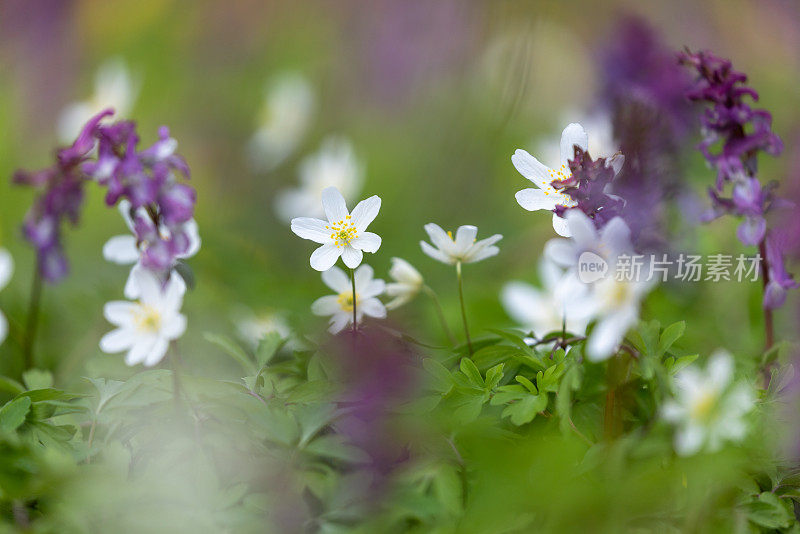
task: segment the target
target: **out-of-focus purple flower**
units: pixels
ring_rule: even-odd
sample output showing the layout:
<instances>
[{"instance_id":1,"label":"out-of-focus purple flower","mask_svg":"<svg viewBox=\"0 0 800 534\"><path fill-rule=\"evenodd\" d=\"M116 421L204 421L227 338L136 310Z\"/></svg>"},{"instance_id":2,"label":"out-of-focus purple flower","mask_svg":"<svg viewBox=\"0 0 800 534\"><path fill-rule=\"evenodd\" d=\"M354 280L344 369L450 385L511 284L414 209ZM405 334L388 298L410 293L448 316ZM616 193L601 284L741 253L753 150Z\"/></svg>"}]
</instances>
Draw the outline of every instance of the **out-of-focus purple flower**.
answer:
<instances>
[{"instance_id":1,"label":"out-of-focus purple flower","mask_svg":"<svg viewBox=\"0 0 800 534\"><path fill-rule=\"evenodd\" d=\"M786 272L784 261L785 249L786 243L781 233L771 232L766 240L766 259L768 267L768 281L764 291L763 304L764 308L769 309L775 309L781 307L785 302L788 290L800 287L800 283L794 280L792 276Z\"/></svg>"},{"instance_id":2,"label":"out-of-focus purple flower","mask_svg":"<svg viewBox=\"0 0 800 534\"><path fill-rule=\"evenodd\" d=\"M555 213L562 218L566 211L576 209L581 211L592 219L597 228L601 228L613 218L620 215L625 203L620 197L607 193L616 174L614 167L602 157L593 160L587 151L576 145L574 149L574 158L568 162L572 174L564 180L554 180L551 185L573 199L577 204L571 207L556 206Z\"/></svg>"},{"instance_id":3,"label":"out-of-focus purple flower","mask_svg":"<svg viewBox=\"0 0 800 534\"><path fill-rule=\"evenodd\" d=\"M647 22L635 16L625 16L614 29L612 40L601 50L599 63L601 70L601 99L607 108L616 109L634 102L658 113L667 124L673 135L682 136L686 134L692 122L691 108L685 102L684 93L688 80L675 63L672 51L663 44L659 36Z\"/></svg>"},{"instance_id":4,"label":"out-of-focus purple flower","mask_svg":"<svg viewBox=\"0 0 800 534\"><path fill-rule=\"evenodd\" d=\"M678 155L678 141L687 135L692 119L691 108L683 93L691 80L676 63L673 51L663 44L659 36L647 22L637 17L629 16L623 18L614 29L612 38L600 50L598 76L600 80L600 95L599 104L611 118L614 135L627 161L614 182L613 193L627 200L622 215L632 231L632 237L637 249L659 249L665 245L664 201L679 192L682 176Z\"/></svg>"},{"instance_id":5,"label":"out-of-focus purple flower","mask_svg":"<svg viewBox=\"0 0 800 534\"><path fill-rule=\"evenodd\" d=\"M340 356L337 360L344 378L345 386L341 400L347 411L335 424L336 430L348 437L349 441L366 453L369 458L368 468L372 473L372 486L364 489L369 500L378 494L388 474L409 457L395 422L394 416L398 407L413 398L416 382L414 365L415 357L408 345L384 332L373 329L365 329L359 336L353 351L349 334L338 337L344 343L336 353Z\"/></svg>"},{"instance_id":6,"label":"out-of-focus purple flower","mask_svg":"<svg viewBox=\"0 0 800 534\"><path fill-rule=\"evenodd\" d=\"M24 234L37 250L39 271L46 280L57 283L68 271L61 240L62 222L66 220L75 225L78 221L86 182L93 181L106 188L106 204L112 206L123 200L129 202L136 244L147 244L140 247L142 267L152 270L165 281L179 258L184 257L192 246L192 238L187 233L187 224L193 217L196 195L194 189L179 181L180 177L188 178L189 170L184 160L175 153L177 144L165 126L159 130L159 140L149 148L138 152L139 137L134 122L124 121L108 124L100 121L114 114L110 108L92 117L83 128L73 144L57 152L55 164L47 169L33 172L19 171L14 175L14 182L34 187L42 191L25 219Z\"/></svg>"}]
</instances>

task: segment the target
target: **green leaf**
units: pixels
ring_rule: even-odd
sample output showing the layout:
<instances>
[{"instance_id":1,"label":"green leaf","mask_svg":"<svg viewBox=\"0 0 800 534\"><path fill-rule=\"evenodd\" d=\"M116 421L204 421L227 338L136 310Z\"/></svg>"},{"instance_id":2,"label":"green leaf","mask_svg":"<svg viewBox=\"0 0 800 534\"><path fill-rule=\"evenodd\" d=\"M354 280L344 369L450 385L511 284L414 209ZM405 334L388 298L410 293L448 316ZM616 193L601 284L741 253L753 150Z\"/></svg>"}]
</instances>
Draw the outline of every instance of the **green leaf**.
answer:
<instances>
[{"instance_id":1,"label":"green leaf","mask_svg":"<svg viewBox=\"0 0 800 534\"><path fill-rule=\"evenodd\" d=\"M538 395L534 395L528 394L519 401L509 404L502 412L502 417L509 417L511 422L515 425L520 426L533 420L539 412L543 411L546 407L548 402L548 398L546 394Z\"/></svg>"},{"instance_id":2,"label":"green leaf","mask_svg":"<svg viewBox=\"0 0 800 534\"><path fill-rule=\"evenodd\" d=\"M693 354L691 355L684 356L675 360L671 357L665 361L665 366L670 374L675 374L695 361L699 356L698 354Z\"/></svg>"},{"instance_id":3,"label":"green leaf","mask_svg":"<svg viewBox=\"0 0 800 534\"><path fill-rule=\"evenodd\" d=\"M233 341L224 336L206 332L204 335L204 339L222 349L224 353L231 357L240 364L245 372L250 375L255 375L258 371L255 365L243 349Z\"/></svg>"},{"instance_id":4,"label":"green leaf","mask_svg":"<svg viewBox=\"0 0 800 534\"><path fill-rule=\"evenodd\" d=\"M442 364L438 361L432 358L425 358L422 363L423 367L434 379L434 386L436 390L446 394L450 392L454 385L450 371Z\"/></svg>"},{"instance_id":5,"label":"green leaf","mask_svg":"<svg viewBox=\"0 0 800 534\"><path fill-rule=\"evenodd\" d=\"M486 389L490 391L496 387L503 378L503 369L505 364L501 363L489 369L486 374Z\"/></svg>"},{"instance_id":6,"label":"green leaf","mask_svg":"<svg viewBox=\"0 0 800 534\"><path fill-rule=\"evenodd\" d=\"M535 385L531 381L525 377L521 375L517 375L515 378L516 381L524 386L530 393L534 394L538 394L539 392Z\"/></svg>"},{"instance_id":7,"label":"green leaf","mask_svg":"<svg viewBox=\"0 0 800 534\"><path fill-rule=\"evenodd\" d=\"M31 406L31 399L28 397L19 397L5 404L0 410L0 432L5 433L11 432L15 430L24 423Z\"/></svg>"},{"instance_id":8,"label":"green leaf","mask_svg":"<svg viewBox=\"0 0 800 534\"><path fill-rule=\"evenodd\" d=\"M270 332L261 340L255 353L256 363L259 368L263 368L275 355L281 348L285 344L287 340L282 338L277 332Z\"/></svg>"},{"instance_id":9,"label":"green leaf","mask_svg":"<svg viewBox=\"0 0 800 534\"><path fill-rule=\"evenodd\" d=\"M793 515L789 508L789 504L771 492L762 493L747 505L748 516L749 520L758 525L770 529L788 528L791 524L793 520Z\"/></svg>"},{"instance_id":10,"label":"green leaf","mask_svg":"<svg viewBox=\"0 0 800 534\"><path fill-rule=\"evenodd\" d=\"M28 390L52 388L54 382L52 374L49 371L36 369L31 369L24 372L22 376L24 384Z\"/></svg>"},{"instance_id":11,"label":"green leaf","mask_svg":"<svg viewBox=\"0 0 800 534\"><path fill-rule=\"evenodd\" d=\"M13 379L5 376L0 376L0 391L4 391L13 395L17 395L25 391L25 387L20 383Z\"/></svg>"},{"instance_id":12,"label":"green leaf","mask_svg":"<svg viewBox=\"0 0 800 534\"><path fill-rule=\"evenodd\" d=\"M659 339L658 348L658 353L659 357L667 352L675 342L684 334L686 326L685 320L673 324L664 329Z\"/></svg>"},{"instance_id":13,"label":"green leaf","mask_svg":"<svg viewBox=\"0 0 800 534\"><path fill-rule=\"evenodd\" d=\"M462 358L460 365L460 369L463 374L466 375L470 382L476 386L483 388L485 384L480 372L474 362L468 358Z\"/></svg>"},{"instance_id":14,"label":"green leaf","mask_svg":"<svg viewBox=\"0 0 800 534\"><path fill-rule=\"evenodd\" d=\"M304 450L308 453L319 456L352 463L366 462L370 459L362 450L350 444L346 443L343 436L335 434L328 434L314 439Z\"/></svg>"},{"instance_id":15,"label":"green leaf","mask_svg":"<svg viewBox=\"0 0 800 534\"><path fill-rule=\"evenodd\" d=\"M435 497L442 505L447 512L454 516L460 514L463 506L463 491L461 478L459 475L457 467L445 464L440 467L433 481L432 487Z\"/></svg>"}]
</instances>

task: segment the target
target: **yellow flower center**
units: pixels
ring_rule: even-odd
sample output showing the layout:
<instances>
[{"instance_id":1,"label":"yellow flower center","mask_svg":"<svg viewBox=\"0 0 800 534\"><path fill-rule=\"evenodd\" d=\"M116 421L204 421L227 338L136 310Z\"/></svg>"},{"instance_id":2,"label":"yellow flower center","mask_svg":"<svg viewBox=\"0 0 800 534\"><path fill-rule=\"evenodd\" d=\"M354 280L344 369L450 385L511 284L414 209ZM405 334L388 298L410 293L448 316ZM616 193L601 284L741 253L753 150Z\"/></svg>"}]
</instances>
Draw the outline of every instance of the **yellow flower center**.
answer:
<instances>
[{"instance_id":1,"label":"yellow flower center","mask_svg":"<svg viewBox=\"0 0 800 534\"><path fill-rule=\"evenodd\" d=\"M330 237L334 242L338 249L348 244L358 236L358 232L351 220L351 215L347 215L344 219L326 226L326 229L331 231Z\"/></svg>"},{"instance_id":2,"label":"yellow flower center","mask_svg":"<svg viewBox=\"0 0 800 534\"><path fill-rule=\"evenodd\" d=\"M562 193L557 189L548 184L547 188L543 189L545 195L548 196L553 193L557 198L557 202L562 205L569 207L573 199L568 195ZM561 165L561 167L557 169L547 169L550 176L551 182L557 180L562 181L567 179L571 176L571 172L565 165Z\"/></svg>"},{"instance_id":3,"label":"yellow flower center","mask_svg":"<svg viewBox=\"0 0 800 534\"><path fill-rule=\"evenodd\" d=\"M353 312L354 302L353 295L352 291L348 291L339 294L337 300L340 307L343 311L349 312ZM357 292L355 300L357 305L360 300Z\"/></svg>"},{"instance_id":4,"label":"yellow flower center","mask_svg":"<svg viewBox=\"0 0 800 534\"><path fill-rule=\"evenodd\" d=\"M708 420L714 409L717 401L718 396L715 391L708 390L701 393L692 405L690 411L690 416L694 419L702 421Z\"/></svg>"},{"instance_id":5,"label":"yellow flower center","mask_svg":"<svg viewBox=\"0 0 800 534\"><path fill-rule=\"evenodd\" d=\"M161 326L161 313L150 305L140 304L140 310L135 314L134 321L137 330L141 332L152 333L159 331Z\"/></svg>"}]
</instances>

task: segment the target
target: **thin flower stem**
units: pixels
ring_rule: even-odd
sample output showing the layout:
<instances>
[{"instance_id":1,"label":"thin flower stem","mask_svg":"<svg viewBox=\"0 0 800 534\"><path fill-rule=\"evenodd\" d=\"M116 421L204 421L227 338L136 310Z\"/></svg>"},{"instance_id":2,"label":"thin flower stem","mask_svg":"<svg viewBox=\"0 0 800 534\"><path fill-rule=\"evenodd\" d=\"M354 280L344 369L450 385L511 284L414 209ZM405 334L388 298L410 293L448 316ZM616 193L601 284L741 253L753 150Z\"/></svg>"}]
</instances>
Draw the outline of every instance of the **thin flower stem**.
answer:
<instances>
[{"instance_id":1,"label":"thin flower stem","mask_svg":"<svg viewBox=\"0 0 800 534\"><path fill-rule=\"evenodd\" d=\"M458 283L458 287L461 311L465 334L469 355L472 356L473 352L468 326L465 307L465 303L463 293L462 271L461 267L461 263L460 261L456 263L456 270Z\"/></svg>"},{"instance_id":2,"label":"thin flower stem","mask_svg":"<svg viewBox=\"0 0 800 534\"><path fill-rule=\"evenodd\" d=\"M765 334L765 350L769 350L774 343L774 331L772 310L762 306L764 312ZM764 294L770 281L769 276L769 265L766 253L765 238L759 244L759 253L761 257L761 265L763 285Z\"/></svg>"},{"instance_id":3,"label":"thin flower stem","mask_svg":"<svg viewBox=\"0 0 800 534\"><path fill-rule=\"evenodd\" d=\"M39 316L42 292L42 278L37 264L33 270L33 274L27 319L26 330L23 351L23 361L24 371L34 367L34 347L38 325Z\"/></svg>"},{"instance_id":4,"label":"thin flower stem","mask_svg":"<svg viewBox=\"0 0 800 534\"><path fill-rule=\"evenodd\" d=\"M455 346L456 342L455 338L446 321L442 307L437 295L427 284L423 289L424 291L432 300L443 329L451 345Z\"/></svg>"}]
</instances>

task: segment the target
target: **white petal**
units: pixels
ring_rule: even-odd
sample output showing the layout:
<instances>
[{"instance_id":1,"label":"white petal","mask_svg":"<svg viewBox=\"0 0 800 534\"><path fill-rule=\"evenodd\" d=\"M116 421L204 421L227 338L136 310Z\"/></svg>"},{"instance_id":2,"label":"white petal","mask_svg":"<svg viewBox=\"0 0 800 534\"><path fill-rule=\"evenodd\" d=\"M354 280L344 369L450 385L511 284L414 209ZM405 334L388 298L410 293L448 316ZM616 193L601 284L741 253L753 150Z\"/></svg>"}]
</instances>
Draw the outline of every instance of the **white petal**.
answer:
<instances>
[{"instance_id":1,"label":"white petal","mask_svg":"<svg viewBox=\"0 0 800 534\"><path fill-rule=\"evenodd\" d=\"M301 238L310 240L322 244L329 243L332 241L331 234L332 231L328 228L328 223L319 219L304 217L298 217L291 220L291 230Z\"/></svg>"},{"instance_id":2,"label":"white petal","mask_svg":"<svg viewBox=\"0 0 800 534\"><path fill-rule=\"evenodd\" d=\"M428 234L433 245L445 254L449 256L453 255L455 248L454 242L446 232L438 225L434 223L428 223L423 227Z\"/></svg>"},{"instance_id":3,"label":"white petal","mask_svg":"<svg viewBox=\"0 0 800 534\"><path fill-rule=\"evenodd\" d=\"M517 149L511 159L513 165L523 176L535 184L541 189L547 189L551 187L549 183L553 181L550 175L550 169L539 161L525 150Z\"/></svg>"},{"instance_id":4,"label":"white petal","mask_svg":"<svg viewBox=\"0 0 800 534\"><path fill-rule=\"evenodd\" d=\"M469 249L475 242L478 230L477 227L470 225L462 225L457 230L455 240L455 251L456 255L461 256L465 255Z\"/></svg>"},{"instance_id":5,"label":"white petal","mask_svg":"<svg viewBox=\"0 0 800 534\"><path fill-rule=\"evenodd\" d=\"M578 145L584 151L588 150L588 136L584 128L579 123L571 123L563 130L560 144L561 160L561 164L566 166L570 160L574 159L574 145Z\"/></svg>"},{"instance_id":6,"label":"white petal","mask_svg":"<svg viewBox=\"0 0 800 534\"><path fill-rule=\"evenodd\" d=\"M371 280L371 281L361 289L358 290L359 297L365 299L369 298L373 298L383 294L386 290L387 285L384 280L380 279Z\"/></svg>"},{"instance_id":7,"label":"white petal","mask_svg":"<svg viewBox=\"0 0 800 534\"><path fill-rule=\"evenodd\" d=\"M386 307L376 298L369 298L359 303L359 311L368 316L376 318L385 318L387 314Z\"/></svg>"},{"instance_id":8,"label":"white petal","mask_svg":"<svg viewBox=\"0 0 800 534\"><path fill-rule=\"evenodd\" d=\"M603 227L600 232L600 240L605 246L610 255L616 256L622 253L633 251L630 239L631 232L629 228L622 218L615 217Z\"/></svg>"},{"instance_id":9,"label":"white petal","mask_svg":"<svg viewBox=\"0 0 800 534\"><path fill-rule=\"evenodd\" d=\"M330 325L328 331L332 334L336 334L343 330L348 324L352 322L352 313L340 311L332 317L330 321Z\"/></svg>"},{"instance_id":10,"label":"white petal","mask_svg":"<svg viewBox=\"0 0 800 534\"><path fill-rule=\"evenodd\" d=\"M322 191L322 203L327 217L330 222L337 222L345 219L348 214L345 200L337 188L333 187L328 187Z\"/></svg>"},{"instance_id":11,"label":"white petal","mask_svg":"<svg viewBox=\"0 0 800 534\"><path fill-rule=\"evenodd\" d=\"M350 242L350 245L354 248L367 252L372 253L376 252L380 247L382 240L377 234L370 232L363 232Z\"/></svg>"},{"instance_id":12,"label":"white petal","mask_svg":"<svg viewBox=\"0 0 800 534\"><path fill-rule=\"evenodd\" d=\"M143 362L146 367L150 367L160 362L164 357L168 349L169 343L165 338L157 338L151 347Z\"/></svg>"},{"instance_id":13,"label":"white petal","mask_svg":"<svg viewBox=\"0 0 800 534\"><path fill-rule=\"evenodd\" d=\"M446 264L455 264L455 260L437 248L435 248L428 243L424 241L420 241L421 247L424 253L430 257Z\"/></svg>"},{"instance_id":14,"label":"white petal","mask_svg":"<svg viewBox=\"0 0 800 534\"><path fill-rule=\"evenodd\" d=\"M341 268L334 266L322 273L322 280L328 287L337 293L342 293L351 290L351 282L348 274L345 273Z\"/></svg>"},{"instance_id":15,"label":"white petal","mask_svg":"<svg viewBox=\"0 0 800 534\"><path fill-rule=\"evenodd\" d=\"M134 223L130 215L131 205L130 201L126 199L119 200L118 208L125 223L129 230L133 233L135 232Z\"/></svg>"},{"instance_id":16,"label":"white petal","mask_svg":"<svg viewBox=\"0 0 800 534\"><path fill-rule=\"evenodd\" d=\"M587 345L587 355L590 361L601 361L606 359L611 356L624 337L630 327L636 319L636 312L635 308L629 307L607 316L600 320L596 326Z\"/></svg>"},{"instance_id":17,"label":"white petal","mask_svg":"<svg viewBox=\"0 0 800 534\"><path fill-rule=\"evenodd\" d=\"M198 225L194 218L183 224L183 229L188 238L189 244L187 251L182 254L178 255L178 257L183 259L193 257L199 250L201 246L201 239L199 235L199 230Z\"/></svg>"},{"instance_id":18,"label":"white petal","mask_svg":"<svg viewBox=\"0 0 800 534\"><path fill-rule=\"evenodd\" d=\"M706 369L708 377L709 385L719 390L724 389L729 383L733 375L733 360L730 354L723 350L718 350L713 353Z\"/></svg>"},{"instance_id":19,"label":"white petal","mask_svg":"<svg viewBox=\"0 0 800 534\"><path fill-rule=\"evenodd\" d=\"M555 195L541 189L531 188L521 190L516 193L515 197L519 205L528 211L547 210L554 210L557 204Z\"/></svg>"},{"instance_id":20,"label":"white petal","mask_svg":"<svg viewBox=\"0 0 800 534\"><path fill-rule=\"evenodd\" d=\"M332 242L318 247L312 254L310 258L310 264L312 268L318 271L326 271L334 265L342 253L342 249L337 247Z\"/></svg>"},{"instance_id":21,"label":"white petal","mask_svg":"<svg viewBox=\"0 0 800 534\"><path fill-rule=\"evenodd\" d=\"M184 333L186 329L187 323L186 317L181 314L176 314L163 324L160 332L163 337L168 340L174 340L180 338Z\"/></svg>"},{"instance_id":22,"label":"white petal","mask_svg":"<svg viewBox=\"0 0 800 534\"><path fill-rule=\"evenodd\" d=\"M534 326L534 322L538 315L536 312L541 307L546 305L546 300L543 296L541 291L529 284L517 281L508 282L502 289L501 294L501 301L505 310L511 318L518 323L527 326Z\"/></svg>"},{"instance_id":23,"label":"white petal","mask_svg":"<svg viewBox=\"0 0 800 534\"><path fill-rule=\"evenodd\" d=\"M495 246L490 246L488 247L484 247L475 253L470 254L468 258L465 258L464 263L474 263L493 256L499 254L499 248Z\"/></svg>"},{"instance_id":24,"label":"white petal","mask_svg":"<svg viewBox=\"0 0 800 534\"><path fill-rule=\"evenodd\" d=\"M402 258L394 257L391 259L392 263L389 273L391 277L399 282L407 284L417 284L421 285L423 282L423 278L419 271L408 262Z\"/></svg>"},{"instance_id":25,"label":"white petal","mask_svg":"<svg viewBox=\"0 0 800 534\"><path fill-rule=\"evenodd\" d=\"M119 235L111 238L103 245L103 257L108 261L119 264L126 265L134 263L140 258L140 253L136 245L136 238L131 235Z\"/></svg>"},{"instance_id":26,"label":"white petal","mask_svg":"<svg viewBox=\"0 0 800 534\"><path fill-rule=\"evenodd\" d=\"M125 357L125 361L126 365L131 366L141 363L146 359L152 348L155 345L157 338L151 335L139 336L129 350Z\"/></svg>"},{"instance_id":27,"label":"white petal","mask_svg":"<svg viewBox=\"0 0 800 534\"><path fill-rule=\"evenodd\" d=\"M566 219L563 218L554 213L552 219L552 224L555 231L560 236L569 238L573 235L570 230Z\"/></svg>"},{"instance_id":28,"label":"white petal","mask_svg":"<svg viewBox=\"0 0 800 534\"><path fill-rule=\"evenodd\" d=\"M361 293L373 280L374 274L374 269L369 265L365 264L356 269L354 273L356 290L357 293Z\"/></svg>"},{"instance_id":29,"label":"white petal","mask_svg":"<svg viewBox=\"0 0 800 534\"><path fill-rule=\"evenodd\" d=\"M131 323L134 311L140 306L135 303L124 301L113 301L105 304L103 311L104 317L111 323L117 325L126 325Z\"/></svg>"},{"instance_id":30,"label":"white petal","mask_svg":"<svg viewBox=\"0 0 800 534\"><path fill-rule=\"evenodd\" d=\"M596 228L592 220L580 210L574 209L566 212L565 216L573 241L581 248L585 250L597 247L599 239Z\"/></svg>"},{"instance_id":31,"label":"white petal","mask_svg":"<svg viewBox=\"0 0 800 534\"><path fill-rule=\"evenodd\" d=\"M161 302L162 298L162 284L156 275L147 269L141 268L131 275L135 277L135 284L138 289L141 301L150 304L157 304Z\"/></svg>"},{"instance_id":32,"label":"white petal","mask_svg":"<svg viewBox=\"0 0 800 534\"><path fill-rule=\"evenodd\" d=\"M130 270L124 289L124 296L129 299L133 300L139 298L140 294L140 290L137 284L137 281L139 277L139 272L145 270L138 261Z\"/></svg>"},{"instance_id":33,"label":"white petal","mask_svg":"<svg viewBox=\"0 0 800 534\"><path fill-rule=\"evenodd\" d=\"M13 273L14 267L13 259L10 253L5 248L0 248L0 289L3 289L7 284L11 278Z\"/></svg>"},{"instance_id":34,"label":"white petal","mask_svg":"<svg viewBox=\"0 0 800 534\"><path fill-rule=\"evenodd\" d=\"M616 153L608 158L606 161L606 165L611 167L614 171L615 175L619 174L624 164L625 160L625 156L621 153Z\"/></svg>"},{"instance_id":35,"label":"white petal","mask_svg":"<svg viewBox=\"0 0 800 534\"><path fill-rule=\"evenodd\" d=\"M352 269L360 265L363 258L363 254L362 251L354 248L348 244L342 247L341 252L342 259L346 266Z\"/></svg>"},{"instance_id":36,"label":"white petal","mask_svg":"<svg viewBox=\"0 0 800 534\"><path fill-rule=\"evenodd\" d=\"M171 313L177 313L181 308L183 298L187 289L186 283L180 275L173 271L166 285L161 290L161 297L159 305L162 312Z\"/></svg>"},{"instance_id":37,"label":"white petal","mask_svg":"<svg viewBox=\"0 0 800 534\"><path fill-rule=\"evenodd\" d=\"M311 309L313 314L320 316L326 316L333 315L341 310L338 300L338 295L328 295L319 298L312 303Z\"/></svg>"},{"instance_id":38,"label":"white petal","mask_svg":"<svg viewBox=\"0 0 800 534\"><path fill-rule=\"evenodd\" d=\"M544 251L544 255L550 260L562 267L567 268L571 268L575 266L577 259L574 248L571 242L566 239L556 238L550 240L545 244Z\"/></svg>"},{"instance_id":39,"label":"white petal","mask_svg":"<svg viewBox=\"0 0 800 534\"><path fill-rule=\"evenodd\" d=\"M136 335L132 330L124 328L119 328L104 335L101 339L99 345L101 350L106 353L116 353L121 352L133 346L136 342Z\"/></svg>"},{"instance_id":40,"label":"white petal","mask_svg":"<svg viewBox=\"0 0 800 534\"><path fill-rule=\"evenodd\" d=\"M381 205L381 198L375 195L360 202L356 205L351 214L351 221L359 232L360 233L366 229L371 222L375 219L379 212Z\"/></svg>"},{"instance_id":41,"label":"white petal","mask_svg":"<svg viewBox=\"0 0 800 534\"><path fill-rule=\"evenodd\" d=\"M686 456L691 455L699 451L705 438L705 430L701 426L692 424L685 427L678 431L675 437L675 445L676 451L679 455Z\"/></svg>"}]
</instances>

